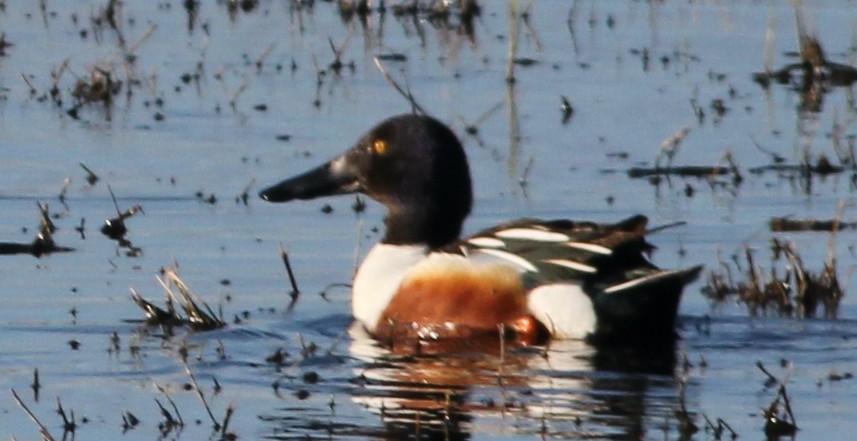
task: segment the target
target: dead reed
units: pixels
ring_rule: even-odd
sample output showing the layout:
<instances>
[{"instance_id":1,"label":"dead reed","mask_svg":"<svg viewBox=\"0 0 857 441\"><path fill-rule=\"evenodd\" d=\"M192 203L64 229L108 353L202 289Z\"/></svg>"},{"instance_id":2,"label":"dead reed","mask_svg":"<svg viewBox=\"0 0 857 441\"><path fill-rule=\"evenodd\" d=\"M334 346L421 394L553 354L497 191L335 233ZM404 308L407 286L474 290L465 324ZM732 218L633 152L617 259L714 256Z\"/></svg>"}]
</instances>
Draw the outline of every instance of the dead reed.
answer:
<instances>
[{"instance_id":1,"label":"dead reed","mask_svg":"<svg viewBox=\"0 0 857 441\"><path fill-rule=\"evenodd\" d=\"M176 326L186 326L195 331L207 331L226 327L226 322L209 307L207 303L194 293L179 276L176 268L165 268L163 272L163 278L157 277L159 283L165 291L166 299L166 309L159 307L143 298L132 287L130 296L144 312L147 324L164 328L168 330ZM179 304L184 312L184 316L180 314L174 304Z\"/></svg>"},{"instance_id":2,"label":"dead reed","mask_svg":"<svg viewBox=\"0 0 857 441\"><path fill-rule=\"evenodd\" d=\"M731 301L736 301L745 305L750 316L769 315L804 318L816 317L819 307L823 308L823 317L829 319L835 319L838 315L838 306L844 294L838 275L837 261L832 251L819 272L807 269L794 243L781 241L775 237L771 239L771 269L767 274L757 262L754 251L746 246L743 251L743 265L741 258L737 255L732 256L732 266L719 259L719 270L713 270L708 273L707 283L702 290L703 295L716 305ZM740 278L733 277L733 269Z\"/></svg>"}]
</instances>

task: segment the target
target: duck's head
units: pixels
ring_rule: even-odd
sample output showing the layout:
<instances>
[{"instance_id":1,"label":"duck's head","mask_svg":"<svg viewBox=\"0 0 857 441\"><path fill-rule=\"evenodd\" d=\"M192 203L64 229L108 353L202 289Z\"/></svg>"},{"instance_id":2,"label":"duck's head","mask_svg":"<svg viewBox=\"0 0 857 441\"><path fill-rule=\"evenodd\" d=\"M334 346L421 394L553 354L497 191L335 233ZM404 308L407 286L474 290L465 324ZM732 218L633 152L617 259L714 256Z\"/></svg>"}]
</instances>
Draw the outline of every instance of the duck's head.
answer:
<instances>
[{"instance_id":1,"label":"duck's head","mask_svg":"<svg viewBox=\"0 0 857 441\"><path fill-rule=\"evenodd\" d=\"M286 202L298 199L312 199L324 196L361 192L386 206L389 211L386 220L387 232L382 242L390 244L425 244L431 248L437 248L452 242L458 238L464 220L469 213L472 202L471 180L465 153L461 144L453 132L442 123L431 117L406 114L390 118L380 123L359 139L353 147L338 157L300 175L287 179L260 192L260 197L271 202Z\"/></svg>"}]
</instances>

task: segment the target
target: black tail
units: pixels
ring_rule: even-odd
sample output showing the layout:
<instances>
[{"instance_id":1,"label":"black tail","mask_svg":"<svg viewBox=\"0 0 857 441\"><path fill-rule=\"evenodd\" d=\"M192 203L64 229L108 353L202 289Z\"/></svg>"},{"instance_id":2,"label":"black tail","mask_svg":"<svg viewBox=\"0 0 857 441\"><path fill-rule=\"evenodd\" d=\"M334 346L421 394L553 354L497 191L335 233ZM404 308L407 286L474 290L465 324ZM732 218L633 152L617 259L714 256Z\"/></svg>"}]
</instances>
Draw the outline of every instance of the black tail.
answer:
<instances>
[{"instance_id":1,"label":"black tail","mask_svg":"<svg viewBox=\"0 0 857 441\"><path fill-rule=\"evenodd\" d=\"M673 341L675 337L675 321L683 289L689 283L697 278L703 266L696 266L691 268L676 270L657 270L646 275L606 287L594 297L594 305L598 319L598 324L595 335L591 339L594 344L627 345L641 346L649 342Z\"/></svg>"}]
</instances>

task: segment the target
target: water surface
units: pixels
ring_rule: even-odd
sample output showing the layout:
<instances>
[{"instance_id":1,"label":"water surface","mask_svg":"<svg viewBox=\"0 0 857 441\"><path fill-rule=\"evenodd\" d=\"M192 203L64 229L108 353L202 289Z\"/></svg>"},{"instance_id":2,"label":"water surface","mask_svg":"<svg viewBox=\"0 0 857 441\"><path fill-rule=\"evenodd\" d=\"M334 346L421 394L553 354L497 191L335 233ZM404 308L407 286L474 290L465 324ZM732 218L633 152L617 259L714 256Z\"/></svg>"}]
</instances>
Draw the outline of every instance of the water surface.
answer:
<instances>
[{"instance_id":1,"label":"water surface","mask_svg":"<svg viewBox=\"0 0 857 441\"><path fill-rule=\"evenodd\" d=\"M451 125L464 141L474 176L476 203L466 232L521 215L613 221L641 212L655 225L687 222L654 235L654 262L667 268L704 264L713 271L749 246L766 272L771 267L770 238L794 242L808 268L819 270L830 251L828 233L770 233L767 221L774 216L832 219L840 202L846 203L844 219L853 219L851 172L813 179L811 188L773 173L752 175L749 168L771 164L771 151L796 164L808 153L837 159L832 146L836 124L843 143L853 143L854 106L850 88L828 89L817 112L801 111L802 96L788 87L760 88L751 75L766 68L766 33L771 32L771 69L792 63L798 42L790 2L523 1L528 26L520 26L517 56L535 62L517 66L514 86L505 81L510 35L508 3L486 1L470 35L461 32L454 13L447 24L385 12L344 20L333 2L262 1L249 10L230 10L229 2L201 2L192 21L182 2L126 2L117 13L118 32L104 22L105 2L26 2L6 1L0 13L0 27L9 46L0 60L0 242L30 242L39 226L37 202L48 203L58 228L54 240L76 251L37 258L28 255L0 256L0 390L13 389L55 438L64 434L56 400L75 416L77 439L154 439L165 421L155 399L186 423L162 434L165 439L219 438L182 362L182 352L217 421L233 406L228 431L243 439L368 438L511 439L714 439L715 432L683 433L682 417L701 428L722 418L742 439L763 439L763 414L778 392L756 365L757 360L785 383L802 439L849 439L857 427L850 414L857 397L854 381L857 305L852 298L853 230L839 233L833 246L846 292L837 320L748 317L742 304L712 307L700 292L703 280L687 289L681 309L681 340L674 352L640 357L601 352L576 341L525 350L416 357L393 355L351 332L348 283L361 256L378 239L383 211L374 202L360 215L352 211L353 197L278 205L239 196L324 161L346 148L377 121L412 109L375 67L376 54L404 54L406 61L385 61L384 66L432 114ZM164 296L155 276L176 261L183 279L231 323L226 329L199 334L179 329L174 336L139 324L142 313L130 299L129 288L158 303ZM657 185L625 175L629 167L654 165L663 140L685 127L691 127L674 160L677 165L717 165L729 151L744 174L744 181L675 178ZM805 1L805 15L833 62L852 63L855 10L849 1ZM72 90L98 67L123 84L109 108L98 102L81 107L74 118ZM37 440L38 429L7 391L0 394L0 435ZM117 216L106 185L111 185L121 211L139 203L145 212L126 220L135 253L98 233L103 220ZM280 243L289 252L301 294L289 310L290 288L279 254ZM573 103L574 116L562 123L561 96ZM81 161L101 177L95 185L87 185ZM51 99L52 72L61 72L56 84L62 103ZM141 422L123 431L127 411ZM63 205L58 198L66 178L72 179ZM335 73L333 43L345 67ZM37 395L30 387L36 368L41 386ZM280 350L288 354L278 363L265 360ZM718 117L715 100L728 109Z\"/></svg>"}]
</instances>

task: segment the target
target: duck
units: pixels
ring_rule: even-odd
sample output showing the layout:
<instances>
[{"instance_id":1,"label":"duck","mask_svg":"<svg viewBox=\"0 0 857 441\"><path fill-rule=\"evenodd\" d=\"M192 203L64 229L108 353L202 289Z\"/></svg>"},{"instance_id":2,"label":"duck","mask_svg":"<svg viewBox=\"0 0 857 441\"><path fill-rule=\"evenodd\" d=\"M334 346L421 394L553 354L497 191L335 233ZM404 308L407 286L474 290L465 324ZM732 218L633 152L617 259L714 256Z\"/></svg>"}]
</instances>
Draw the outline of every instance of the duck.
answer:
<instances>
[{"instance_id":1,"label":"duck","mask_svg":"<svg viewBox=\"0 0 857 441\"><path fill-rule=\"evenodd\" d=\"M579 339L595 344L620 344L637 345L675 341L677 315L684 287L696 279L703 266L680 269L660 269L649 260L654 247L646 240L648 220L644 215L635 215L611 224L577 220L524 218L509 221L462 238L460 233L473 205L471 175L464 147L451 128L432 116L405 113L383 120L360 137L352 147L340 155L312 169L261 190L258 195L265 201L279 203L361 192L386 207L384 236L370 249L357 269L352 285L351 303L354 320L379 342L467 340L495 336L527 345L543 344L552 339Z\"/></svg>"}]
</instances>

